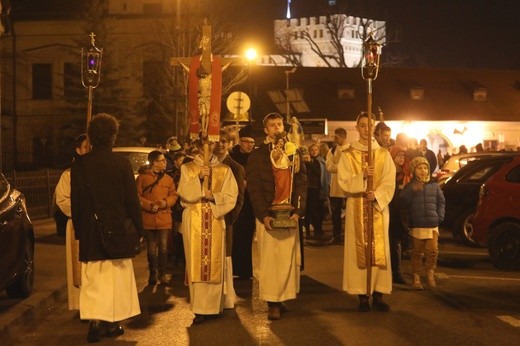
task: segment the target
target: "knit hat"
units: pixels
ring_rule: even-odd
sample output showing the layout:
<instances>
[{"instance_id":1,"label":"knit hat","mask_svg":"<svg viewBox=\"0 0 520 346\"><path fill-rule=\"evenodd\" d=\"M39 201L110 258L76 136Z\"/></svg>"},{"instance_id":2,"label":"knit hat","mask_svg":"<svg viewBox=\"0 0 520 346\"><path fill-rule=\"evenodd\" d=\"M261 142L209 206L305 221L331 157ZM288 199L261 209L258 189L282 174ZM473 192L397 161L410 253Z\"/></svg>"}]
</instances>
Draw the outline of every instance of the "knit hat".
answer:
<instances>
[{"instance_id":1,"label":"knit hat","mask_svg":"<svg viewBox=\"0 0 520 346\"><path fill-rule=\"evenodd\" d=\"M415 171L418 166L422 164L425 164L428 168L429 171L429 164L428 160L424 157L419 156L414 158L413 158L410 165L411 171L411 173L415 175Z\"/></svg>"},{"instance_id":2,"label":"knit hat","mask_svg":"<svg viewBox=\"0 0 520 346\"><path fill-rule=\"evenodd\" d=\"M399 153L406 153L406 152L402 147L396 146L394 145L388 149L390 153L392 158L394 159Z\"/></svg>"},{"instance_id":3,"label":"knit hat","mask_svg":"<svg viewBox=\"0 0 520 346\"><path fill-rule=\"evenodd\" d=\"M251 125L246 125L239 130L239 138L250 138L254 139L253 134L253 129Z\"/></svg>"}]
</instances>

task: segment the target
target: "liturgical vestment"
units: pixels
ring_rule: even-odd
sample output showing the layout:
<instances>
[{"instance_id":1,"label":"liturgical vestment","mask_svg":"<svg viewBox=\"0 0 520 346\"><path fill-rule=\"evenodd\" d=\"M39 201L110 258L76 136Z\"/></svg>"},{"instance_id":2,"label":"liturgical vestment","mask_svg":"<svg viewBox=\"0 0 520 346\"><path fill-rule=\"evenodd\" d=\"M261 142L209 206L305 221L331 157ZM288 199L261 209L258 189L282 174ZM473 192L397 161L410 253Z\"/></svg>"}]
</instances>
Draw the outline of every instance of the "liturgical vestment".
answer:
<instances>
[{"instance_id":1,"label":"liturgical vestment","mask_svg":"<svg viewBox=\"0 0 520 346\"><path fill-rule=\"evenodd\" d=\"M354 142L341 156L338 166L338 184L347 194L344 256L343 289L350 294L370 294L374 291L386 294L392 293L392 275L390 259L388 230L389 224L389 211L388 206L395 191L395 166L389 152L373 141L372 146L374 171L373 182L375 201L371 202L373 210L373 238L371 292L367 292L367 274L365 256L366 230L366 213L363 209L369 206L363 198L363 192L366 191L367 183L363 176L363 170L367 163L368 155L367 147L358 142Z\"/></svg>"},{"instance_id":2,"label":"liturgical vestment","mask_svg":"<svg viewBox=\"0 0 520 346\"><path fill-rule=\"evenodd\" d=\"M190 295L190 305L193 312L197 314L217 314L225 308L233 308L235 299L235 293L233 287L231 261L226 259L225 242L226 227L224 216L235 207L238 193L237 183L229 166L219 163L214 155L210 161L211 174L208 180L214 201L204 200L203 182L199 177L200 169L203 164L202 156L198 155L194 161L181 166L181 176L177 191L184 209L182 220L182 229L186 260L186 269Z\"/></svg>"}]
</instances>

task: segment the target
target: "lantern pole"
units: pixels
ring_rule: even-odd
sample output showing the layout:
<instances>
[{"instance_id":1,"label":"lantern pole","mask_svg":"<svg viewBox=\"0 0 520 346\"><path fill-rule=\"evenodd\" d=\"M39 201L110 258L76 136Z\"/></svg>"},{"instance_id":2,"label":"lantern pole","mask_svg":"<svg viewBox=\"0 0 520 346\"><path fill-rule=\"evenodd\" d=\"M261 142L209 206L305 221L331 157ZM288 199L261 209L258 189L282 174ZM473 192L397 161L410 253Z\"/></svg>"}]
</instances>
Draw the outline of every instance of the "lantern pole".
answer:
<instances>
[{"instance_id":1,"label":"lantern pole","mask_svg":"<svg viewBox=\"0 0 520 346\"><path fill-rule=\"evenodd\" d=\"M363 44L363 57L361 67L362 78L367 81L367 126L368 137L367 150L367 164L369 167L373 166L372 139L372 122L373 118L372 113L372 82L377 78L380 65L380 58L382 46L373 39L371 34L368 39ZM365 254L367 273L367 296L371 291L372 260L373 244L373 208L371 204L371 207L365 209L367 214L366 235L366 245ZM367 191L373 191L373 176L370 174L367 178Z\"/></svg>"},{"instance_id":2,"label":"lantern pole","mask_svg":"<svg viewBox=\"0 0 520 346\"><path fill-rule=\"evenodd\" d=\"M89 124L92 117L93 89L97 88L100 82L101 72L101 65L103 49L96 48L95 39L96 35L91 31L90 38L91 38L90 47L87 49L81 48L81 78L83 86L88 89L88 98L87 109L86 128L88 129ZM89 140L87 135L87 144L90 144ZM90 150L90 145L87 145L88 150Z\"/></svg>"}]
</instances>

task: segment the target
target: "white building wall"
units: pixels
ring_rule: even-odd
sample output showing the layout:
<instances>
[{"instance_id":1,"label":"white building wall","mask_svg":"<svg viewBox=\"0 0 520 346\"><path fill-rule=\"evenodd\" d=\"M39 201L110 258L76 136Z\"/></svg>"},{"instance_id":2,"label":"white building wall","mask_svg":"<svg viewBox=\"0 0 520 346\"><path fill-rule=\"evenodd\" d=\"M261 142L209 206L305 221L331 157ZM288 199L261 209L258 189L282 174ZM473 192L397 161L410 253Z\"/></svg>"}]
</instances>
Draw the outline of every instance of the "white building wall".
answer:
<instances>
[{"instance_id":1,"label":"white building wall","mask_svg":"<svg viewBox=\"0 0 520 346\"><path fill-rule=\"evenodd\" d=\"M320 17L312 17L294 18L274 21L274 29L275 43L284 48L289 48L293 52L301 54L301 61L303 66L314 67L327 66L321 57L311 49L311 45L306 39L302 37L302 32L309 33L311 40L319 46L323 53L328 54L335 54L336 50L331 43L331 34L327 28L327 17L322 16ZM362 58L363 31L365 26L368 33L372 33L375 39L384 45L386 36L385 21L377 21L369 19L338 14L331 16L331 20L338 20L342 28L342 32L338 33L344 50L344 56L347 67L357 67ZM339 66L333 62L331 66ZM369 23L365 25L363 23Z\"/></svg>"}]
</instances>

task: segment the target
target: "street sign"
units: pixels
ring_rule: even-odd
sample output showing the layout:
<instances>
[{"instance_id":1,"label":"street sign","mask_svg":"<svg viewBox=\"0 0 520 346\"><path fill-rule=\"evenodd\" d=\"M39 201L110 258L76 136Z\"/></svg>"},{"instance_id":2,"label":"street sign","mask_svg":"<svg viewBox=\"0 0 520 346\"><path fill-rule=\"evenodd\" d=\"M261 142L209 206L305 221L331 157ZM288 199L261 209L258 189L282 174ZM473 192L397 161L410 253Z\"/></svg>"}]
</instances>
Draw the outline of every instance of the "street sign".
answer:
<instances>
[{"instance_id":1,"label":"street sign","mask_svg":"<svg viewBox=\"0 0 520 346\"><path fill-rule=\"evenodd\" d=\"M226 104L229 111L237 117L238 115L243 114L249 110L251 104L249 96L245 93L240 91L235 91L230 94L227 99Z\"/></svg>"}]
</instances>

